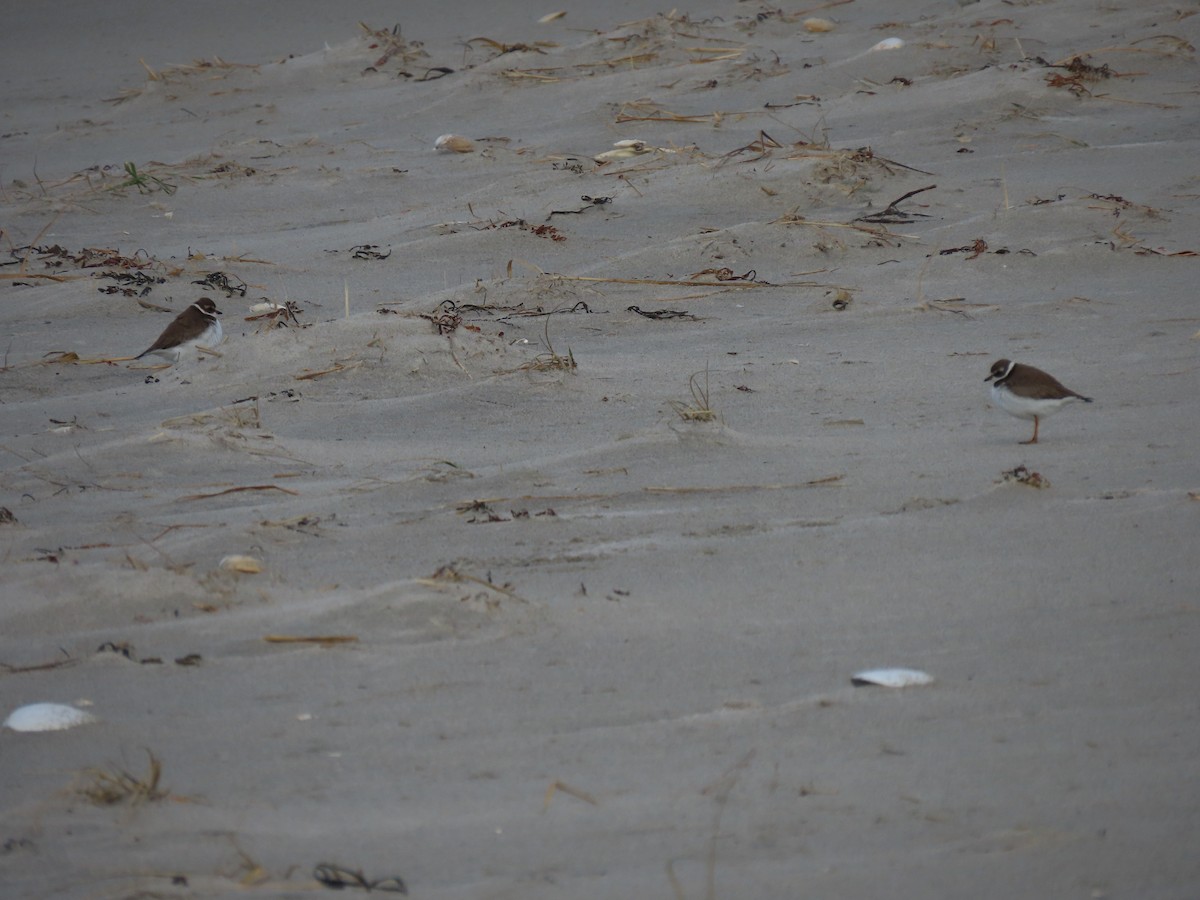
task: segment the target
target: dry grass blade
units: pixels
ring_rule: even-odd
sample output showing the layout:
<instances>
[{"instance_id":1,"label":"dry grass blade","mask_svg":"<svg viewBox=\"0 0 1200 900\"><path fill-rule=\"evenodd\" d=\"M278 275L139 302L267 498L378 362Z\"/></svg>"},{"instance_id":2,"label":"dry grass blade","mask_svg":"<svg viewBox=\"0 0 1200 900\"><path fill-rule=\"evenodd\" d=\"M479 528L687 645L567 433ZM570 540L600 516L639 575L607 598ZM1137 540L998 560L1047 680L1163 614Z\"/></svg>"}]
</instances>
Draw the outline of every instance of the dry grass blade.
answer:
<instances>
[{"instance_id":1,"label":"dry grass blade","mask_svg":"<svg viewBox=\"0 0 1200 900\"><path fill-rule=\"evenodd\" d=\"M71 275L67 276L41 273L29 273L17 272L15 273L0 273L0 279L13 281L29 279L39 279L58 282L64 282L78 279L86 276L79 276Z\"/></svg>"},{"instance_id":2,"label":"dry grass blade","mask_svg":"<svg viewBox=\"0 0 1200 900\"><path fill-rule=\"evenodd\" d=\"M868 235L890 246L902 239L915 240L920 239L915 235L896 233L891 231L885 227L873 227L857 221L848 223L813 220L808 219L794 211L773 221L772 224L795 225L819 228L842 228L855 230ZM820 286L811 283L806 286Z\"/></svg>"},{"instance_id":3,"label":"dry grass blade","mask_svg":"<svg viewBox=\"0 0 1200 900\"><path fill-rule=\"evenodd\" d=\"M815 282L786 282L776 283L761 281L723 280L657 279L562 275L554 273L545 273L551 278L562 281L574 281L594 283L671 286L706 287L718 286L733 289L779 287L828 287Z\"/></svg>"},{"instance_id":4,"label":"dry grass blade","mask_svg":"<svg viewBox=\"0 0 1200 900\"><path fill-rule=\"evenodd\" d=\"M513 80L529 79L545 83L560 82L562 78L555 75L545 74L551 69L543 70L529 70L510 69L504 70L500 73L503 77Z\"/></svg>"},{"instance_id":5,"label":"dry grass blade","mask_svg":"<svg viewBox=\"0 0 1200 900\"><path fill-rule=\"evenodd\" d=\"M74 658L66 658L61 660L56 660L45 663L32 664L23 666L16 666L6 663L0 663L0 671L10 674L17 674L50 670L60 668L64 668L74 666L80 661Z\"/></svg>"},{"instance_id":6,"label":"dry grass blade","mask_svg":"<svg viewBox=\"0 0 1200 900\"><path fill-rule=\"evenodd\" d=\"M487 37L479 36L467 40L462 43L471 48L474 43L482 43L496 51L497 56L520 52L545 53L544 48L554 48L558 46L555 42L547 41L535 41L531 43L520 43L508 44Z\"/></svg>"},{"instance_id":7,"label":"dry grass blade","mask_svg":"<svg viewBox=\"0 0 1200 900\"><path fill-rule=\"evenodd\" d=\"M772 149L780 149L784 146L764 131L760 129L758 136L755 140L743 146L730 151L724 154L718 164L718 168L734 158L744 153L753 153L755 156L740 162L754 162L769 156Z\"/></svg>"},{"instance_id":8,"label":"dry grass blade","mask_svg":"<svg viewBox=\"0 0 1200 900\"><path fill-rule=\"evenodd\" d=\"M664 486L647 486L642 489L648 493L700 494L771 490L793 490L837 484L845 478L844 473L798 483L744 484L720 486L692 486L686 487Z\"/></svg>"},{"instance_id":9,"label":"dry grass blade","mask_svg":"<svg viewBox=\"0 0 1200 900\"><path fill-rule=\"evenodd\" d=\"M276 635L265 635L262 640L269 643L294 644L305 644L310 643L322 646L331 646L341 644L358 643L359 637L350 635L326 635L304 636Z\"/></svg>"},{"instance_id":10,"label":"dry grass blade","mask_svg":"<svg viewBox=\"0 0 1200 900\"><path fill-rule=\"evenodd\" d=\"M715 113L684 115L673 113L662 108L649 100L639 100L624 103L613 121L617 124L634 121L650 121L701 124L713 121L714 117L723 114Z\"/></svg>"},{"instance_id":11,"label":"dry grass blade","mask_svg":"<svg viewBox=\"0 0 1200 900\"><path fill-rule=\"evenodd\" d=\"M36 364L41 365L49 365L80 362L80 358L76 352L72 351L50 351L44 354L45 359Z\"/></svg>"},{"instance_id":12,"label":"dry grass blade","mask_svg":"<svg viewBox=\"0 0 1200 900\"><path fill-rule=\"evenodd\" d=\"M548 787L545 793L543 805L543 813L547 811L555 794L561 792L594 806L599 806L598 801L590 794L574 787L556 778Z\"/></svg>"},{"instance_id":13,"label":"dry grass blade","mask_svg":"<svg viewBox=\"0 0 1200 900\"><path fill-rule=\"evenodd\" d=\"M1195 53L1195 47L1184 38L1173 35L1154 35L1132 41L1129 47L1101 48L1105 50L1158 53L1165 55L1171 55L1177 51L1188 53ZM1165 50L1158 47L1144 48L1135 45L1150 41L1166 46Z\"/></svg>"},{"instance_id":14,"label":"dry grass blade","mask_svg":"<svg viewBox=\"0 0 1200 900\"><path fill-rule=\"evenodd\" d=\"M137 777L124 770L115 768L110 770L91 769L86 772L92 782L79 789L79 793L97 806L109 806L127 803L134 806L164 798L169 793L159 788L163 764L147 749L149 764L145 775Z\"/></svg>"},{"instance_id":15,"label":"dry grass blade","mask_svg":"<svg viewBox=\"0 0 1200 900\"><path fill-rule=\"evenodd\" d=\"M293 376L294 380L311 380L331 374L356 368L362 365L362 360L350 360L342 362L337 362L331 367L325 370L313 371L308 371L298 375Z\"/></svg>"},{"instance_id":16,"label":"dry grass blade","mask_svg":"<svg viewBox=\"0 0 1200 900\"><path fill-rule=\"evenodd\" d=\"M595 62L578 64L574 68L630 68L655 61L658 56L657 52L643 52L605 59Z\"/></svg>"},{"instance_id":17,"label":"dry grass blade","mask_svg":"<svg viewBox=\"0 0 1200 900\"><path fill-rule=\"evenodd\" d=\"M739 58L745 51L745 47L736 49L713 47L689 47L684 49L691 53L699 53L716 54L689 60L689 64L704 64L721 61L726 61Z\"/></svg>"}]
</instances>

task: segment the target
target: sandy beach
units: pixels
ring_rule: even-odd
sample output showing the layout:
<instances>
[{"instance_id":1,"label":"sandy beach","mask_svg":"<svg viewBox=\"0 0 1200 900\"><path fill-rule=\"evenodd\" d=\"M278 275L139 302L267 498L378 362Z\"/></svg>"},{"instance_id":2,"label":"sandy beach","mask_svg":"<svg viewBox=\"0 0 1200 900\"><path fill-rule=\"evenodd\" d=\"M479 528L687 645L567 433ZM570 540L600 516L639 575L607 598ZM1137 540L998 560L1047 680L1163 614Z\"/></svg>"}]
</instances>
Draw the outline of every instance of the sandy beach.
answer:
<instances>
[{"instance_id":1,"label":"sandy beach","mask_svg":"<svg viewBox=\"0 0 1200 900\"><path fill-rule=\"evenodd\" d=\"M1194 4L903 0L778 6L718 0L671 8L636 0L605 4L314 3L88 4L76 1L21 8L0 36L0 720L27 703L66 703L96 718L69 731L0 731L0 882L5 898L294 897L380 895L403 884L411 897L529 900L831 898L1194 898L1200 895L1200 707L1190 691L1200 639L1200 414L1198 12ZM1000 357L1040 367L1091 399L1033 425L998 408L983 380ZM135 360L184 309L206 295L222 310L220 346ZM855 684L860 671L896 667L928 673L932 683L899 688Z\"/></svg>"}]
</instances>

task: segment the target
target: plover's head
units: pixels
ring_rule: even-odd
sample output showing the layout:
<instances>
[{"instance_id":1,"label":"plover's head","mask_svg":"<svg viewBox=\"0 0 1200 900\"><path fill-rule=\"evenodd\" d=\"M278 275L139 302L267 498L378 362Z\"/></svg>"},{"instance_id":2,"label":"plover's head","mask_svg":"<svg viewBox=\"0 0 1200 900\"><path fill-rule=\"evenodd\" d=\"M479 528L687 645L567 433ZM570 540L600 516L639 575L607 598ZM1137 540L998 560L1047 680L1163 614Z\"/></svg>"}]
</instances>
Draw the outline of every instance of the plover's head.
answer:
<instances>
[{"instance_id":1,"label":"plover's head","mask_svg":"<svg viewBox=\"0 0 1200 900\"><path fill-rule=\"evenodd\" d=\"M985 378L985 382L1003 378L1009 371L1013 364L1007 359L999 359L991 365L989 377Z\"/></svg>"}]
</instances>

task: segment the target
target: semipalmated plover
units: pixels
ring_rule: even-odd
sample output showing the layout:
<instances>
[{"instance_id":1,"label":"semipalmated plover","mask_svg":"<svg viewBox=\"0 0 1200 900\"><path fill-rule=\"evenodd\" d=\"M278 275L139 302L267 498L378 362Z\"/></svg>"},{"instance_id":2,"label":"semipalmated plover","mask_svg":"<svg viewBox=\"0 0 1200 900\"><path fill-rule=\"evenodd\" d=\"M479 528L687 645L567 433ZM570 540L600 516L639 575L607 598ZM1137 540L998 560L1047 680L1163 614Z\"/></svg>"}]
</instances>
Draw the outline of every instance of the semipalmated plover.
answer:
<instances>
[{"instance_id":1,"label":"semipalmated plover","mask_svg":"<svg viewBox=\"0 0 1200 900\"><path fill-rule=\"evenodd\" d=\"M1065 405L1077 399L1090 403L1092 399L1070 390L1049 374L1032 366L1016 363L1006 359L1001 359L992 364L990 374L984 381L991 381L991 398L1003 409L1015 417L1034 420L1033 437L1022 444L1037 444L1039 420L1056 412Z\"/></svg>"},{"instance_id":2,"label":"semipalmated plover","mask_svg":"<svg viewBox=\"0 0 1200 900\"><path fill-rule=\"evenodd\" d=\"M139 359L148 354L155 354L173 363L177 363L183 350L192 346L202 346L210 349L219 344L223 337L223 329L217 317L222 314L210 297L202 297L179 314L167 327L150 347L134 359Z\"/></svg>"}]
</instances>

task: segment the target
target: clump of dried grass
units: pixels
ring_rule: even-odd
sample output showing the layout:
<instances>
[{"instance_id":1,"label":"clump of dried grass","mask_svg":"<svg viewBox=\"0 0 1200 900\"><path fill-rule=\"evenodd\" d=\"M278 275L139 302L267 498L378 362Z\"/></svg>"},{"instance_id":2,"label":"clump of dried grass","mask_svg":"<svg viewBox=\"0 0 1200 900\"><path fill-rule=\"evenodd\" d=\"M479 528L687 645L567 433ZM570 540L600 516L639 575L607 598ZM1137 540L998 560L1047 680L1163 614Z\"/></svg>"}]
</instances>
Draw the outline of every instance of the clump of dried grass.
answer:
<instances>
[{"instance_id":1,"label":"clump of dried grass","mask_svg":"<svg viewBox=\"0 0 1200 900\"><path fill-rule=\"evenodd\" d=\"M547 352L539 355L534 359L520 366L518 370L544 372L557 371L574 372L577 368L577 363L569 347L566 356L561 356L555 351L549 338L548 329L550 319L548 315L545 322L544 337Z\"/></svg>"},{"instance_id":2,"label":"clump of dried grass","mask_svg":"<svg viewBox=\"0 0 1200 900\"><path fill-rule=\"evenodd\" d=\"M148 765L146 773L139 777L119 768L86 770L85 775L91 780L79 789L79 793L96 806L111 806L125 804L135 806L165 798L169 793L159 787L162 771L162 762L147 749Z\"/></svg>"},{"instance_id":3,"label":"clump of dried grass","mask_svg":"<svg viewBox=\"0 0 1200 900\"><path fill-rule=\"evenodd\" d=\"M692 399L692 403L676 400L669 401L669 405L684 422L713 422L719 420L719 416L712 407L710 402L709 371L707 366L703 372L695 372L689 378L689 388ZM700 385L699 377L702 373L704 377L703 386Z\"/></svg>"}]
</instances>

